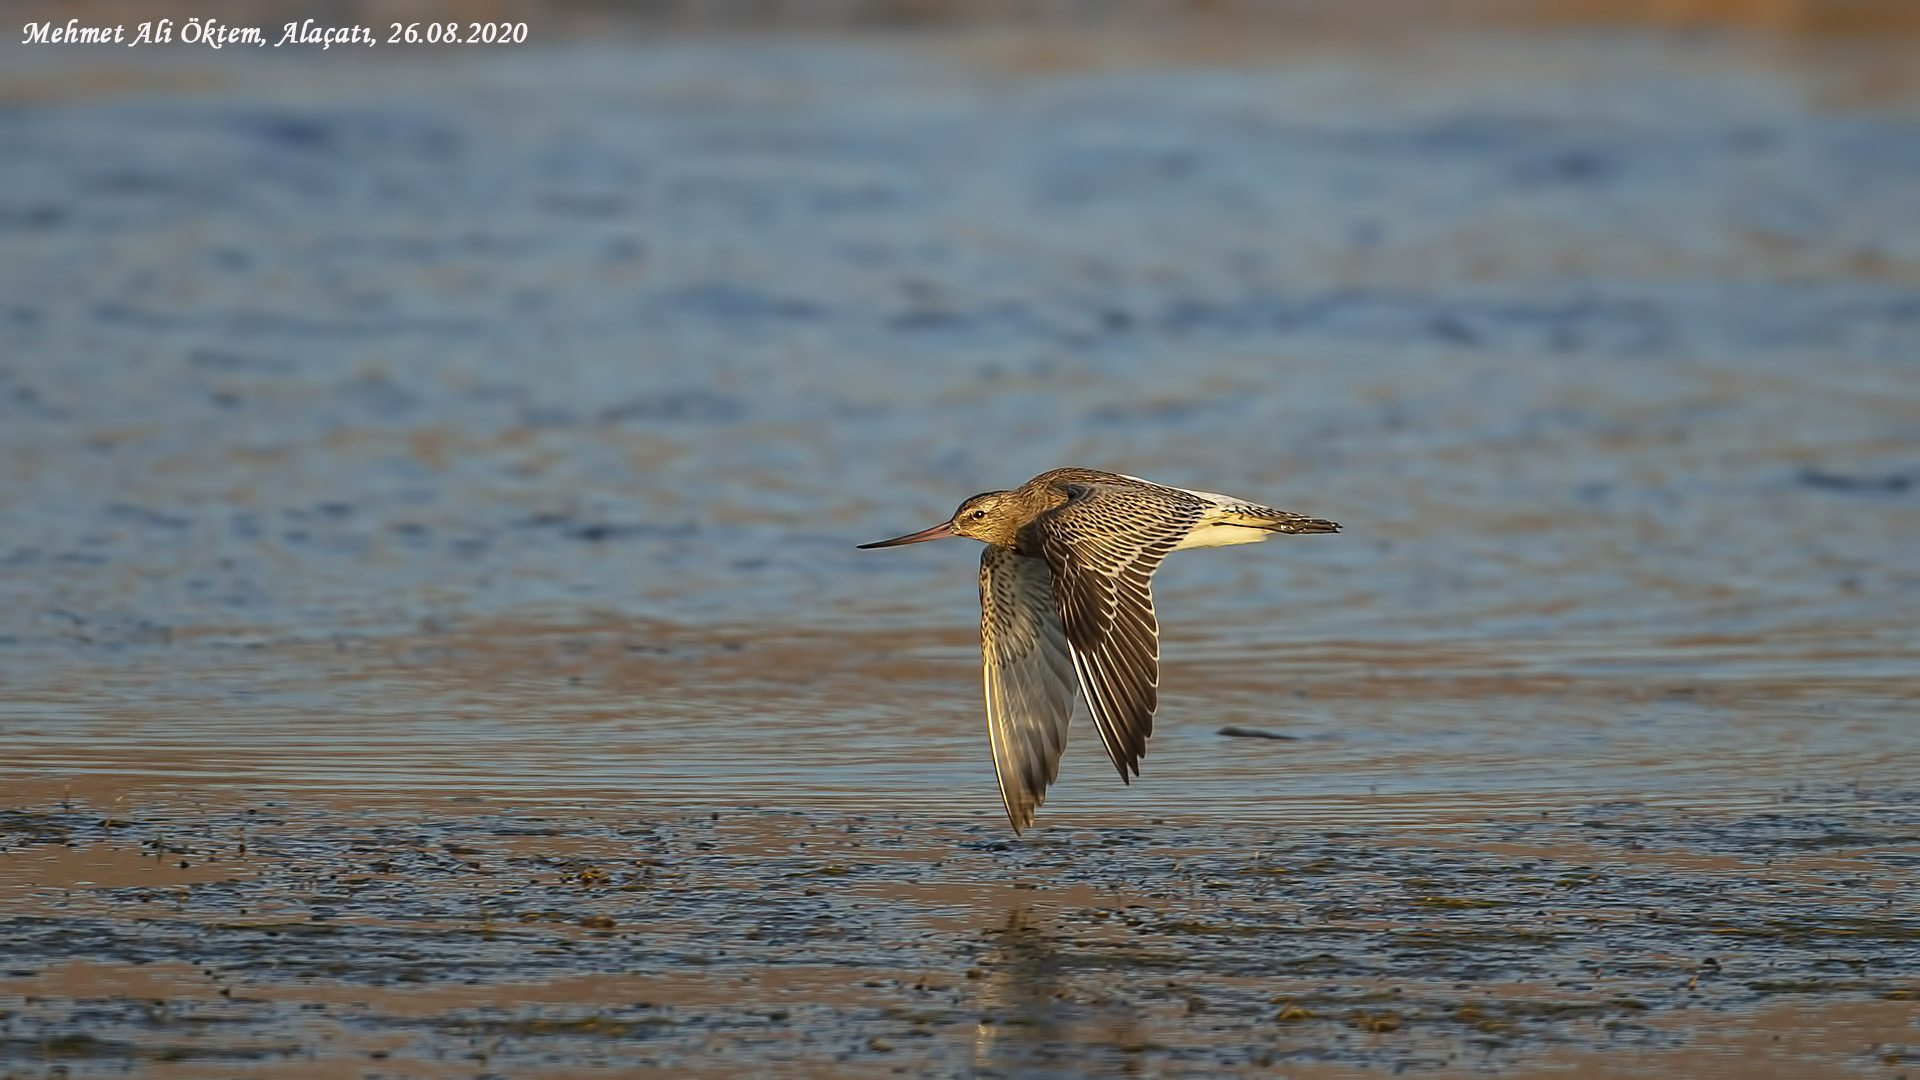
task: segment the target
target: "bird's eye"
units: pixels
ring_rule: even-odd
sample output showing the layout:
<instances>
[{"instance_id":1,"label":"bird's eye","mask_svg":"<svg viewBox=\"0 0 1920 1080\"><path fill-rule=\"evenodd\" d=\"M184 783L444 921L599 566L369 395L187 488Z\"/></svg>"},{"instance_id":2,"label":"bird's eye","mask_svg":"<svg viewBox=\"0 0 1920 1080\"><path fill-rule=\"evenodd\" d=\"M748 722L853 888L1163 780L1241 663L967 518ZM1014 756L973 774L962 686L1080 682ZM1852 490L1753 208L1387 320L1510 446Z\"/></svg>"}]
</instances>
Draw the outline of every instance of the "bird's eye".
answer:
<instances>
[{"instance_id":1,"label":"bird's eye","mask_svg":"<svg viewBox=\"0 0 1920 1080\"><path fill-rule=\"evenodd\" d=\"M986 516L986 511L979 509L977 509L970 514L971 518L975 520L983 520Z\"/></svg>"}]
</instances>

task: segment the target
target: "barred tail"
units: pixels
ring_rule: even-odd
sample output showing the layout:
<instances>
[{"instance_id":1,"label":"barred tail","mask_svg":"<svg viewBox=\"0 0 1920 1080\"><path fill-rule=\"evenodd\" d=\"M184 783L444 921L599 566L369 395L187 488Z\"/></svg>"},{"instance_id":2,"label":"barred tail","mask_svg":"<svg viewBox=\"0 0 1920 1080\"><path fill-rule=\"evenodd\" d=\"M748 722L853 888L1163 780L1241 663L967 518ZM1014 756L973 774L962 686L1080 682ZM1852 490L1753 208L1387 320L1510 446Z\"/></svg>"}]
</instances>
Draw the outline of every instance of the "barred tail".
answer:
<instances>
[{"instance_id":1,"label":"barred tail","mask_svg":"<svg viewBox=\"0 0 1920 1080\"><path fill-rule=\"evenodd\" d=\"M1270 532L1290 534L1310 534L1338 532L1342 527L1336 522L1287 512L1248 507L1235 509L1216 519L1216 523L1258 529Z\"/></svg>"}]
</instances>

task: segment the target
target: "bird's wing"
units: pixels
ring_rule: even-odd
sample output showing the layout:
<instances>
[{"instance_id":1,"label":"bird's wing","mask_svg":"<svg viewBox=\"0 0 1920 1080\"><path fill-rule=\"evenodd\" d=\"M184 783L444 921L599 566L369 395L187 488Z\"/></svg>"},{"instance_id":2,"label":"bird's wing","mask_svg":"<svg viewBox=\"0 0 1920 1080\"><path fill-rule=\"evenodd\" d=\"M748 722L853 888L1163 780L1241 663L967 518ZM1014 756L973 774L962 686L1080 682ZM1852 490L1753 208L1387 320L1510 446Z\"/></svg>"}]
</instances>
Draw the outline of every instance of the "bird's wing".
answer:
<instances>
[{"instance_id":1,"label":"bird's wing","mask_svg":"<svg viewBox=\"0 0 1920 1080\"><path fill-rule=\"evenodd\" d=\"M1055 599L1078 677L1104 745L1124 782L1137 774L1157 704L1158 640L1149 580L1161 561L1192 531L1210 505L1206 501L1176 488L1073 483L1071 499L1035 520L1041 552L1053 574Z\"/></svg>"},{"instance_id":2,"label":"bird's wing","mask_svg":"<svg viewBox=\"0 0 1920 1080\"><path fill-rule=\"evenodd\" d=\"M1075 673L1063 627L1055 608L1053 575L1045 561L990 544L983 553L980 572L983 678L993 759L1007 814L1016 832L1029 825L1058 769L1074 702Z\"/></svg>"}]
</instances>

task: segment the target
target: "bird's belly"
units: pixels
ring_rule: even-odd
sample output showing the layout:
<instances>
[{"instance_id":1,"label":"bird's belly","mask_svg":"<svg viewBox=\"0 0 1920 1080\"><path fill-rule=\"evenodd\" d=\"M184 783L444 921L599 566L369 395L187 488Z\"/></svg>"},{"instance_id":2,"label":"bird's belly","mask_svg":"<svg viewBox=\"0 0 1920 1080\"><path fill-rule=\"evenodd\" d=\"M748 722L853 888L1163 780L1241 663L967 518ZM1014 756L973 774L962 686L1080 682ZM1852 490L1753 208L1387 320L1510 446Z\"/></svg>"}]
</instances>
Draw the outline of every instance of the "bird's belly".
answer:
<instances>
[{"instance_id":1,"label":"bird's belly","mask_svg":"<svg viewBox=\"0 0 1920 1080\"><path fill-rule=\"evenodd\" d=\"M1260 542L1274 535L1272 531L1223 523L1201 523L1175 546L1174 550L1204 547L1228 546Z\"/></svg>"}]
</instances>

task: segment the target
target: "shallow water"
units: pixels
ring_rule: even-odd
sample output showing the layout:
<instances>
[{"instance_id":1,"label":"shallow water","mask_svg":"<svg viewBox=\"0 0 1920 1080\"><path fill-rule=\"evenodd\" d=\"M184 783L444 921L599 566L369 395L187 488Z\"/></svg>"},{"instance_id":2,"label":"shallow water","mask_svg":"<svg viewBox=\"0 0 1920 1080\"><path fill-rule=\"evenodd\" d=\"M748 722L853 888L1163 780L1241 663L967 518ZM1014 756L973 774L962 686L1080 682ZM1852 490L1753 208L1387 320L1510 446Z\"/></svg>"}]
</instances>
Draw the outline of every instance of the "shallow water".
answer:
<instances>
[{"instance_id":1,"label":"shallow water","mask_svg":"<svg viewBox=\"0 0 1920 1080\"><path fill-rule=\"evenodd\" d=\"M82 1002L89 963L127 975L117 927L144 903L43 854L123 851L104 818L215 835L270 803L296 823L317 867L354 861L327 833L363 820L449 844L516 813L584 820L601 859L632 859L615 824L737 815L764 834L795 809L813 830L878 813L903 851L992 851L938 880L977 893L932 931L902 855L876 902L950 967L964 937L1051 972L1059 962L1016 943L1087 934L1107 916L1006 903L1029 862L1129 827L1162 854L1114 854L1141 890L1175 888L1174 864L1276 850L1296 873L1322 829L1500 859L1506 822L1559 822L1630 801L1634 838L1744 828L1747 863L1642 875L1584 913L1689 903L1773 858L1763 818L1892 846L1877 874L1909 873L1913 763L1920 758L1920 113L1906 96L1836 103L1826 64L1706 41L1457 38L1420 44L1038 69L994 53L896 43L679 43L431 58L404 69L340 54L297 63L172 57L112 73L10 55L0 155L0 788L28 819L7 843L21 897L66 877L91 909L32 916L106 937L31 962L49 1001ZM965 496L1071 462L1237 494L1344 523L1344 533L1175 557L1155 581L1164 632L1163 705L1142 780L1124 788L1082 737L1029 838L1006 848L979 716L972 546L857 552L851 545L933 524ZM1296 1065L1548 1066L1564 1040L1578 1075L1605 1075L1599 1026L1567 1041L1409 980L1481 978L1481 959L1420 969L1342 960L1340 994L1426 993L1395 1016L1450 1017L1431 1043L1348 1024L1361 999L1321 1008L1351 1047L1309 1037ZM1224 1050L1243 1036L1087 1034L1143 1000L1131 982L1118 1012L1077 1012L1015 1059L984 1058L979 1032L914 1060L953 1072L1060 1068L1059 1045L1136 1046L1163 1072L1254 1066ZM1878 980L1827 988L1821 941L1754 958L1745 983L1812 979L1810 1015L1901 1007L1913 912L1894 909L1862 962ZM515 1076L583 1064L577 1028L539 1029L537 1010L467 1015L441 1001L422 1040L560 1038L572 1050L513 1059ZM170 926L240 921L252 878L235 869L191 881ZM1716 1037L1669 995L1651 1003L1648 1041L1712 1056ZM1618 942L1672 978L1704 956L1707 927ZM1888 896L1843 888L1774 921L1884 910ZM237 1022L273 1047L313 1045L281 1004ZM1520 1056L1460 1058L1481 1021L1528 1033ZM1504 950L1518 981L1559 986L1571 959ZM65 1030L44 1016L8 1030L18 1061ZM1417 904L1376 912L1380 948L1417 925ZM89 1029L106 1047L134 1040L125 1001ZM1291 905L1363 884L1331 871L1285 895ZM1597 991L1573 1012L1603 1026L1632 1011ZM1532 858L1585 866L1564 835L1539 835ZM377 896L357 910L377 946L398 909ZM824 1024L853 1043L902 1038L843 1015ZM1187 957L1192 972L1237 979L1226 947ZM1379 872L1425 881L1437 856L1423 848ZM748 888L768 866L737 862L712 888ZM1760 1024L1770 991L1719 1002ZM485 980L527 959L480 950ZM604 1022L635 1038L654 1021L620 1012ZM426 876L420 888L452 905L462 886ZM214 951L262 947L251 923ZM261 895L281 903L303 886L275 876ZM862 1008L907 1008L895 984Z\"/></svg>"},{"instance_id":2,"label":"shallow water","mask_svg":"<svg viewBox=\"0 0 1920 1080\"><path fill-rule=\"evenodd\" d=\"M1034 75L914 47L746 44L520 52L404 70L354 59L150 69L156 86L197 74L219 89L134 95L60 93L72 71L42 71L51 96L5 114L7 360L0 367L0 475L7 511L0 641L13 768L206 784L588 786L625 798L821 797L971 807L988 795L975 689L973 552L961 544L859 553L851 545L940 520L961 497L1073 461L1257 498L1345 523L1344 534L1180 556L1160 575L1167 695L1146 785L1120 792L1080 746L1055 811L1327 796L1597 792L1759 799L1791 786L1896 780L1913 751L1920 586L1920 115L1900 101L1840 111L1818 101L1819 72L1705 44L1471 39L1374 55L1307 51L1214 67L1095 66ZM1214 736L1228 724L1301 738L1253 747Z\"/></svg>"}]
</instances>

